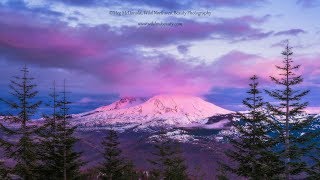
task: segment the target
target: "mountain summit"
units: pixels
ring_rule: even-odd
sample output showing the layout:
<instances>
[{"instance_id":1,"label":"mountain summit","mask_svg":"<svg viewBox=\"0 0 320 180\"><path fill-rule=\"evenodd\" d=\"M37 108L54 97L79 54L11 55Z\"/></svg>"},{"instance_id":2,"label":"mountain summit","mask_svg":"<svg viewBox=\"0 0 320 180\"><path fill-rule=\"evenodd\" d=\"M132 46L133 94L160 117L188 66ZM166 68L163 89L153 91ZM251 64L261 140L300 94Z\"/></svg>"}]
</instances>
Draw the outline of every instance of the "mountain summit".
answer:
<instances>
[{"instance_id":1,"label":"mountain summit","mask_svg":"<svg viewBox=\"0 0 320 180\"><path fill-rule=\"evenodd\" d=\"M207 118L216 115L233 113L231 111L221 108L198 97L183 95L158 95L146 100L142 98L123 98L107 106L101 107L89 112L78 114L73 116L77 124L89 127L117 124L127 124L146 125L146 124L154 126L160 125L183 126L190 124L202 124L207 122Z\"/></svg>"},{"instance_id":2,"label":"mountain summit","mask_svg":"<svg viewBox=\"0 0 320 180\"><path fill-rule=\"evenodd\" d=\"M119 100L109 105L100 107L101 108L97 108L96 111L109 111L114 110L123 109L138 105L146 101L146 98L127 97L124 97Z\"/></svg>"}]
</instances>

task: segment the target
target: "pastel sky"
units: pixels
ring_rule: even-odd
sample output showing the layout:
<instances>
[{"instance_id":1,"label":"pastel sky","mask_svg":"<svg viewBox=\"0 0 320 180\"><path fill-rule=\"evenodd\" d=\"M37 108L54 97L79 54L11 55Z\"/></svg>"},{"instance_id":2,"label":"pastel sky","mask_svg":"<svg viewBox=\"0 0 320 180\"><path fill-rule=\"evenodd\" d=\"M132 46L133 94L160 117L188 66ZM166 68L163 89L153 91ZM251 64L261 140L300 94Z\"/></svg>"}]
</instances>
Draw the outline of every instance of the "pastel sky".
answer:
<instances>
[{"instance_id":1,"label":"pastel sky","mask_svg":"<svg viewBox=\"0 0 320 180\"><path fill-rule=\"evenodd\" d=\"M310 109L317 110L320 105L319 92L320 76L320 0L191 0L90 0L0 0L0 96L7 96L9 78L19 73L19 68L26 64L35 78L42 97L46 95L54 79L60 84L66 78L69 90L73 92L72 99L77 106L75 112L87 110L109 103L120 97L129 96L149 96L166 93L175 94L190 94L204 97L209 101L228 109L239 110L248 85L248 78L255 73L260 77L262 88L272 88L268 76L277 74L275 65L281 63L281 53L284 40L289 39L293 48L295 62L302 65L301 72L305 80L301 88L311 89L311 94L305 99L310 101ZM137 11L140 10L153 10L169 12L176 11L210 11L211 16L181 15L131 15L123 16L111 15L109 11ZM182 26L142 26L137 23L164 22L182 23Z\"/></svg>"}]
</instances>

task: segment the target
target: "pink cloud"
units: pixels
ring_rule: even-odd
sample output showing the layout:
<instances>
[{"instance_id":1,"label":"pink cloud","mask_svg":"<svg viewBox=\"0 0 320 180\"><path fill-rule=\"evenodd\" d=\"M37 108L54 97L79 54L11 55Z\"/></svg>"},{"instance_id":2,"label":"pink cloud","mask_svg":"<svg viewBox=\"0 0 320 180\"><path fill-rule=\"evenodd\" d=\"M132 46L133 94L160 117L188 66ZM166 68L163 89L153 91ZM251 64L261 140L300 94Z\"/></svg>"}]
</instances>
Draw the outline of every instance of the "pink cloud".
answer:
<instances>
[{"instance_id":1,"label":"pink cloud","mask_svg":"<svg viewBox=\"0 0 320 180\"><path fill-rule=\"evenodd\" d=\"M211 5L217 7L217 6L222 7L241 7L250 6L254 6L268 2L265 0L245 0L247 1L239 0L202 0L200 2L206 5Z\"/></svg>"},{"instance_id":2,"label":"pink cloud","mask_svg":"<svg viewBox=\"0 0 320 180\"><path fill-rule=\"evenodd\" d=\"M254 73L260 77L260 81L266 86L271 85L270 76L279 77L280 71L274 66L278 65L282 66L283 57L279 53L279 56L274 58L266 58L255 55L246 54L242 52L234 51L225 55L219 59L211 65L217 70L216 73L221 75L218 79L222 82L221 86L232 87L244 87L248 81L248 77L252 76ZM296 73L304 78L303 86L320 86L320 63L320 55L307 56L293 55L294 65L301 65L300 69Z\"/></svg>"},{"instance_id":3,"label":"pink cloud","mask_svg":"<svg viewBox=\"0 0 320 180\"><path fill-rule=\"evenodd\" d=\"M68 4L80 6L105 6L103 5L112 6L116 6L120 4L125 5L123 4L130 6L140 6L142 5L152 7L157 7L163 9L188 9L196 7L207 7L205 8L212 7L216 8L219 7L230 7L235 8L248 7L260 5L268 1L266 0L244 0L246 1L240 0L201 0L195 1L189 0L179 1L163 0L159 1L141 0L137 1L127 0L123 0L120 2L117 0L102 0L98 1L94 0L70 1L68 1L58 0L66 4Z\"/></svg>"},{"instance_id":4,"label":"pink cloud","mask_svg":"<svg viewBox=\"0 0 320 180\"><path fill-rule=\"evenodd\" d=\"M320 107L308 107L304 110L308 113L311 114L319 114L320 112Z\"/></svg>"},{"instance_id":5,"label":"pink cloud","mask_svg":"<svg viewBox=\"0 0 320 180\"><path fill-rule=\"evenodd\" d=\"M164 54L146 55L136 50L136 46L151 47L157 47L210 38L217 36L232 41L244 39L264 38L266 33L260 29L254 28L253 24L260 24L267 20L268 16L258 18L251 16L247 16L236 18L221 18L211 23L202 23L189 20L185 20L182 29L176 28L167 28L145 27L123 26L115 30L108 25L104 25L93 27L82 26L76 27L70 27L60 22L53 22L16 13L0 12L0 54L9 60L33 64L41 67L60 68L70 71L74 70L82 76L73 81L78 81L87 76L94 77L100 81L86 85L95 88L102 92L112 92L124 95L148 95L164 93L178 93L202 95L207 93L214 87L247 87L248 78L254 74L261 76L263 81L268 82L268 76L276 73L273 65L279 63L279 59L269 59L258 56L237 51L233 51L219 58L211 64L202 64L194 65L187 63L187 59L180 59L172 55ZM57 75L52 74L52 79ZM315 73L315 70L308 73Z\"/></svg>"}]
</instances>

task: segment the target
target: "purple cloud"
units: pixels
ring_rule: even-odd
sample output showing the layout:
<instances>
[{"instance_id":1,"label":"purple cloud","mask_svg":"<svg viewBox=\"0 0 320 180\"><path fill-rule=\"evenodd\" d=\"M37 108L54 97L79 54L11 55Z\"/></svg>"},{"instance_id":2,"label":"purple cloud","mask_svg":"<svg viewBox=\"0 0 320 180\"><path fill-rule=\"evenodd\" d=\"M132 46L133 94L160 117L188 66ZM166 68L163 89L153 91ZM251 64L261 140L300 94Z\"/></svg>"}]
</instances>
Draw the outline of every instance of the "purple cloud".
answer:
<instances>
[{"instance_id":1,"label":"purple cloud","mask_svg":"<svg viewBox=\"0 0 320 180\"><path fill-rule=\"evenodd\" d=\"M117 93L124 95L150 95L164 93L204 94L210 91L212 87L227 86L243 86L254 69L259 68L254 66L248 71L248 64L254 62L259 57L239 52L231 52L210 65L203 64L197 65L190 65L186 59L182 60L172 55L156 53L152 55L146 55L139 51L139 47L157 47L180 44L194 40L204 40L210 38L220 38L231 41L243 39L255 39L265 32L253 26L267 21L268 16L258 18L251 16L245 16L237 18L218 18L212 23L180 19L184 24L182 28L163 27L165 28L125 26L116 28L106 25L91 27L83 25L75 27L71 27L64 23L48 21L40 17L30 16L26 13L21 14L16 12L2 11L0 15L0 55L6 59L11 61L30 64L46 69L62 69L68 72L76 71L79 78L89 77L93 77L97 80L93 82L88 78L88 86L100 92ZM55 78L57 74L51 73L44 78ZM259 70L266 73L265 67ZM71 79L76 79L74 74Z\"/></svg>"},{"instance_id":2,"label":"purple cloud","mask_svg":"<svg viewBox=\"0 0 320 180\"><path fill-rule=\"evenodd\" d=\"M303 6L301 7L310 8L315 7L320 5L320 4L319 0L297 0L296 3L297 4Z\"/></svg>"},{"instance_id":3,"label":"purple cloud","mask_svg":"<svg viewBox=\"0 0 320 180\"><path fill-rule=\"evenodd\" d=\"M61 2L69 5L78 6L109 6L107 7L120 5L135 6L133 5L140 6L146 6L159 8L166 9L190 9L196 7L208 7L206 8L229 7L236 8L243 7L254 6L262 4L266 2L268 1L266 0L245 0L247 1L239 0L201 0L197 1L189 0L174 1L170 0L163 0L159 1L151 0L134 0L136 1L128 0L124 0L120 1L116 0L108 0L103 1L91 0L70 0L66 1L58 0Z\"/></svg>"},{"instance_id":4,"label":"purple cloud","mask_svg":"<svg viewBox=\"0 0 320 180\"><path fill-rule=\"evenodd\" d=\"M296 36L300 34L304 34L307 33L307 32L301 29L289 29L291 30L280 31L274 34L276 36L285 35L292 36Z\"/></svg>"},{"instance_id":5,"label":"purple cloud","mask_svg":"<svg viewBox=\"0 0 320 180\"><path fill-rule=\"evenodd\" d=\"M230 41L249 40L264 39L272 34L269 32L263 32L263 30L254 27L254 25L264 23L269 17L268 15L261 17L245 16L234 18L216 18L216 22L198 22L193 20L181 19L174 19L174 20L183 24L183 27L174 27L176 28L169 27L145 26L141 27L129 26L125 26L121 27L116 31L121 32L121 36L119 39L124 37L127 44L135 44L149 46L156 46L186 41L208 39L212 38L225 39Z\"/></svg>"},{"instance_id":6,"label":"purple cloud","mask_svg":"<svg viewBox=\"0 0 320 180\"><path fill-rule=\"evenodd\" d=\"M267 2L267 0L245 0L247 1L239 0L203 0L199 2L202 3L205 5L210 5L214 7L243 7L254 6L263 4Z\"/></svg>"},{"instance_id":7,"label":"purple cloud","mask_svg":"<svg viewBox=\"0 0 320 180\"><path fill-rule=\"evenodd\" d=\"M121 58L132 57L131 50L137 46L155 47L195 40L200 40L214 38L226 39L230 41L244 39L255 39L267 37L263 31L252 26L265 21L265 17L259 18L247 16L236 18L219 18L216 22L210 23L181 19L184 24L183 27L171 28L173 27L146 27L124 26L117 28L112 28L108 25L102 25L94 27L78 26L80 27L70 27L63 23L47 21L40 18L35 18L26 14L13 13L8 11L2 11L0 14L0 24L2 28L0 30L0 51L2 55L16 59L27 59L32 62L36 62L42 65L46 65L54 59L55 66L62 67L71 65L75 69L74 62L81 64L92 63L92 59L97 59L120 58L115 56L121 54Z\"/></svg>"},{"instance_id":8,"label":"purple cloud","mask_svg":"<svg viewBox=\"0 0 320 180\"><path fill-rule=\"evenodd\" d=\"M56 17L60 17L64 15L63 13L53 10L45 6L31 7L27 5L25 1L21 0L11 0L13 1L1 2L0 3L0 10L3 9L11 9L22 12L32 12L35 14L43 15L48 16ZM3 5L1 4L2 2L3 4Z\"/></svg>"},{"instance_id":9,"label":"purple cloud","mask_svg":"<svg viewBox=\"0 0 320 180\"><path fill-rule=\"evenodd\" d=\"M180 45L176 47L178 48L177 49L179 53L183 54L187 54L189 51L189 49L190 45Z\"/></svg>"}]
</instances>

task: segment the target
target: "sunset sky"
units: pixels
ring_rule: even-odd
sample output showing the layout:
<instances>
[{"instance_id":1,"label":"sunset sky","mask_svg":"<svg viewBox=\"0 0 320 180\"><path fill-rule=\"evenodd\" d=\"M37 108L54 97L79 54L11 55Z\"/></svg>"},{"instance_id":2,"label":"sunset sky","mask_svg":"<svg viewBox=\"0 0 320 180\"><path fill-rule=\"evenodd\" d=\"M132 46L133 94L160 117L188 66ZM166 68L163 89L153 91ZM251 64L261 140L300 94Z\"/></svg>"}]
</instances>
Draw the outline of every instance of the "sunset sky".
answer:
<instances>
[{"instance_id":1,"label":"sunset sky","mask_svg":"<svg viewBox=\"0 0 320 180\"><path fill-rule=\"evenodd\" d=\"M248 85L248 78L255 73L260 77L262 88L272 88L268 76L276 74L275 65L281 63L281 53L284 40L289 39L293 47L295 63L302 64L301 72L305 80L301 88L312 89L306 100L310 100L310 109L317 110L320 105L320 22L320 0L195 0L165 0L161 1L151 0L8 0L0 0L0 96L8 97L8 84L11 77L17 74L22 66L26 64L35 78L42 97L46 95L54 79L61 85L65 77L75 105L75 112L89 110L110 103L120 97L129 96L148 97L159 94L188 94L200 96L211 102L231 110L239 110ZM133 15L119 16L110 14L110 11L135 11L144 10L169 12L178 11L211 12L210 16L184 15ZM152 23L150 22L182 23L182 26L142 26L137 23Z\"/></svg>"}]
</instances>

